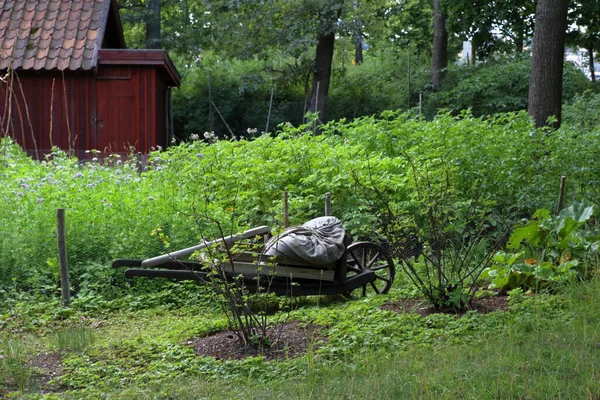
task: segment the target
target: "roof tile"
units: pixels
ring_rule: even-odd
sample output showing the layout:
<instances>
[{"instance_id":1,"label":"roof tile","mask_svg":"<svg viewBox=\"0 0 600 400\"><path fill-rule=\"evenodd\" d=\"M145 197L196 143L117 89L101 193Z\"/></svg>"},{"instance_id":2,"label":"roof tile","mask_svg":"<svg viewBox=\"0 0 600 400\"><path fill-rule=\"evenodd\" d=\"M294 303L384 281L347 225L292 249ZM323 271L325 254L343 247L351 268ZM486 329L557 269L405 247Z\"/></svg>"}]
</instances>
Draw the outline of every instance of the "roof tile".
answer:
<instances>
[{"instance_id":1,"label":"roof tile","mask_svg":"<svg viewBox=\"0 0 600 400\"><path fill-rule=\"evenodd\" d=\"M41 58L37 58L37 56L34 60L33 70L39 70L44 68L46 63L46 59L45 57Z\"/></svg>"},{"instance_id":2,"label":"roof tile","mask_svg":"<svg viewBox=\"0 0 600 400\"><path fill-rule=\"evenodd\" d=\"M58 61L58 57L53 57L55 58L47 58L44 66L43 69L49 70L57 68Z\"/></svg>"},{"instance_id":3,"label":"roof tile","mask_svg":"<svg viewBox=\"0 0 600 400\"><path fill-rule=\"evenodd\" d=\"M23 20L22 25L29 25L30 23L33 19L35 14L35 10L33 9L29 10L25 10L23 16Z\"/></svg>"},{"instance_id":4,"label":"roof tile","mask_svg":"<svg viewBox=\"0 0 600 400\"><path fill-rule=\"evenodd\" d=\"M34 65L34 62L35 58L33 57L29 57L25 56L21 68L26 69L32 69Z\"/></svg>"},{"instance_id":5,"label":"roof tile","mask_svg":"<svg viewBox=\"0 0 600 400\"><path fill-rule=\"evenodd\" d=\"M61 58L59 57L56 68L61 71L68 69L70 60L70 58Z\"/></svg>"},{"instance_id":6,"label":"roof tile","mask_svg":"<svg viewBox=\"0 0 600 400\"><path fill-rule=\"evenodd\" d=\"M25 69L46 69L73 70L82 68L89 69L95 67L97 52L102 44L104 32L108 17L107 8L112 0L0 0L0 69L5 69L11 65Z\"/></svg>"},{"instance_id":7,"label":"roof tile","mask_svg":"<svg viewBox=\"0 0 600 400\"><path fill-rule=\"evenodd\" d=\"M76 55L77 52L75 50L72 56L71 56L69 65L68 69L73 70L81 68L83 59L83 51L80 52Z\"/></svg>"},{"instance_id":8,"label":"roof tile","mask_svg":"<svg viewBox=\"0 0 600 400\"><path fill-rule=\"evenodd\" d=\"M13 5L11 8L12 12L15 13L22 11L25 5L26 4L22 1L16 1L11 3L13 3Z\"/></svg>"}]
</instances>

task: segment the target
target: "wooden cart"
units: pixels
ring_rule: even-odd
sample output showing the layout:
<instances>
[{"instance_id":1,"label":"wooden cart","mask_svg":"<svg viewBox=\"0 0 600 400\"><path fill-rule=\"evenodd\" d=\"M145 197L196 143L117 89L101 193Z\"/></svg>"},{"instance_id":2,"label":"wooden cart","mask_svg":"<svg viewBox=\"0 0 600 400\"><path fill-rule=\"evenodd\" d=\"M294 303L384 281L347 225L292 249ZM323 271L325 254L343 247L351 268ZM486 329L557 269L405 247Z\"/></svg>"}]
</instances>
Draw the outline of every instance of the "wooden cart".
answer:
<instances>
[{"instance_id":1,"label":"wooden cart","mask_svg":"<svg viewBox=\"0 0 600 400\"><path fill-rule=\"evenodd\" d=\"M343 294L348 296L359 293L363 296L370 292L377 294L387 293L393 282L395 275L395 266L390 256L379 244L363 241L347 245L341 259L331 264L317 265L284 256L265 256L260 251L236 253L226 252L225 261L217 262L218 267L224 276L228 278L242 275L246 286L252 290L268 287L268 291L281 295L294 295L298 296L330 294ZM214 271L205 262L186 259L196 252L214 245L226 246L225 250L242 239L248 239L269 234L269 227L263 226L246 231L241 234L211 241L192 247L144 260L120 259L113 261L113 267L126 267L125 277L171 278L182 280L206 281L214 276Z\"/></svg>"}]
</instances>

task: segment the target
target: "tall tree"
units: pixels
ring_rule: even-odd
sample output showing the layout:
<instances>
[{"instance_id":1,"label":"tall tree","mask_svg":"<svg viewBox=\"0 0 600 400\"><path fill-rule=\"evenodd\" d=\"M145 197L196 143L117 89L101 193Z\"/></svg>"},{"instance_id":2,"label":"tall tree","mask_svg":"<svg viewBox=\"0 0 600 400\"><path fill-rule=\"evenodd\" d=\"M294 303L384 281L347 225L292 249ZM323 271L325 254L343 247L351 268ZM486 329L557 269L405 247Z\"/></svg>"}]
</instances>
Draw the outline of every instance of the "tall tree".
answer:
<instances>
[{"instance_id":1,"label":"tall tree","mask_svg":"<svg viewBox=\"0 0 600 400\"><path fill-rule=\"evenodd\" d=\"M528 0L499 1L495 0L454 0L447 3L448 21L448 30L471 42L473 51L480 60L496 52L522 52L527 40L533 32L533 26L535 11L535 2Z\"/></svg>"},{"instance_id":2,"label":"tall tree","mask_svg":"<svg viewBox=\"0 0 600 400\"><path fill-rule=\"evenodd\" d=\"M569 24L571 28L567 35L567 42L574 47L582 47L586 49L588 57L588 65L590 77L593 82L596 82L595 59L594 54L600 47L600 0L575 0L569 11Z\"/></svg>"},{"instance_id":3,"label":"tall tree","mask_svg":"<svg viewBox=\"0 0 600 400\"><path fill-rule=\"evenodd\" d=\"M378 22L384 22L373 26L380 29L375 32L381 38L379 39L394 43L403 48L410 47L431 54L433 27L432 21L433 17L432 0L406 0L404 1L395 1L385 7L379 9L377 13L378 17Z\"/></svg>"},{"instance_id":4,"label":"tall tree","mask_svg":"<svg viewBox=\"0 0 600 400\"><path fill-rule=\"evenodd\" d=\"M319 120L322 124L327 121L326 109L330 83L335 41L335 28L342 11L343 0L334 2L321 11L320 24L321 28L318 31L312 83L312 88L311 97L308 108L309 112L317 114Z\"/></svg>"},{"instance_id":5,"label":"tall tree","mask_svg":"<svg viewBox=\"0 0 600 400\"><path fill-rule=\"evenodd\" d=\"M441 3L441 0L433 0L433 44L432 67L432 85L435 91L436 90L440 89L442 81L446 74L446 70L448 65L448 35L446 25L447 14Z\"/></svg>"},{"instance_id":6,"label":"tall tree","mask_svg":"<svg viewBox=\"0 0 600 400\"><path fill-rule=\"evenodd\" d=\"M363 33L362 22L360 17L355 17L354 22L355 26L354 31L354 43L355 53L354 60L356 65L360 65L363 61ZM353 0L353 8L355 12L360 8L358 0Z\"/></svg>"},{"instance_id":7,"label":"tall tree","mask_svg":"<svg viewBox=\"0 0 600 400\"><path fill-rule=\"evenodd\" d=\"M161 48L161 0L147 0L146 5L148 13L145 30L146 34L146 47L150 49L157 49Z\"/></svg>"},{"instance_id":8,"label":"tall tree","mask_svg":"<svg viewBox=\"0 0 600 400\"><path fill-rule=\"evenodd\" d=\"M556 117L556 122L552 125L556 128L560 127L562 96L562 83L564 60L564 47L566 34L569 0L538 0L535 17L535 23L528 104L528 113L533 117L536 127L544 127L550 117Z\"/></svg>"}]
</instances>

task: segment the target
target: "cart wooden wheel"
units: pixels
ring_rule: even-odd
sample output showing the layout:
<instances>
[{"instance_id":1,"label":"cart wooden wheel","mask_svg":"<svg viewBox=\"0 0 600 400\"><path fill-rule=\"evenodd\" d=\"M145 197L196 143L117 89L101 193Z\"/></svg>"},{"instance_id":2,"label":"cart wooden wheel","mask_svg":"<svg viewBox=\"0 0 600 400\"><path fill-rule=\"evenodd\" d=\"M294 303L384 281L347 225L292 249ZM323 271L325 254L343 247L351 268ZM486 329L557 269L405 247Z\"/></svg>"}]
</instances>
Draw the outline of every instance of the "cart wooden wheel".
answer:
<instances>
[{"instance_id":1,"label":"cart wooden wheel","mask_svg":"<svg viewBox=\"0 0 600 400\"><path fill-rule=\"evenodd\" d=\"M375 279L360 287L361 295L365 296L369 293L380 294L384 294L388 292L392 285L395 275L395 267L391 258L385 250L380 245L370 242L356 242L347 247L347 276L351 277L367 269L372 270L375 274ZM352 292L357 292L358 288Z\"/></svg>"}]
</instances>

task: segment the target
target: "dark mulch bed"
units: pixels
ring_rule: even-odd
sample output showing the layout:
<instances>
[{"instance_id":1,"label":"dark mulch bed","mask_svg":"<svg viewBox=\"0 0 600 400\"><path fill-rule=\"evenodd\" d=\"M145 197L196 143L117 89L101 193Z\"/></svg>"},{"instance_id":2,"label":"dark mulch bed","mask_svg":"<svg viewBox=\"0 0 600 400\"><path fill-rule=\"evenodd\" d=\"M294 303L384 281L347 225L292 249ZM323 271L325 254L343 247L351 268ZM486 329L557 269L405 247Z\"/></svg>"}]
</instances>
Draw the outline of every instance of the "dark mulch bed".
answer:
<instances>
[{"instance_id":1,"label":"dark mulch bed","mask_svg":"<svg viewBox=\"0 0 600 400\"><path fill-rule=\"evenodd\" d=\"M60 355L56 353L40 353L30 358L29 365L34 368L33 372L30 377L25 375L18 377L27 380L23 383L29 390L33 389L41 394L63 392L65 388L58 384L50 382L54 379L61 376L64 372L64 367L61 361ZM4 382L4 392L0 389L0 398L9 392L19 390L19 386L15 381Z\"/></svg>"},{"instance_id":2,"label":"dark mulch bed","mask_svg":"<svg viewBox=\"0 0 600 400\"><path fill-rule=\"evenodd\" d=\"M313 325L301 326L296 322L290 322L271 329L270 334L272 342L271 346L255 347L244 346L235 333L231 331L222 331L203 337L195 337L188 340L188 344L193 347L197 355L209 356L219 360L239 360L254 356L262 356L268 361L285 359L305 354L307 347L325 339L319 335L318 327ZM381 308L400 313L414 313L424 316L442 312L456 314L451 310L434 310L425 300L403 299L392 303L383 305ZM507 311L508 307L508 296L492 296L474 300L470 309L482 313L487 313L500 310ZM461 316L464 312L457 315Z\"/></svg>"},{"instance_id":3,"label":"dark mulch bed","mask_svg":"<svg viewBox=\"0 0 600 400\"><path fill-rule=\"evenodd\" d=\"M36 368L36 373L34 376L36 383L41 388L43 392L55 392L60 391L63 389L60 385L54 384L49 384L52 380L64 374L64 367L61 361L60 355L56 353L41 353L36 355L32 361L32 365Z\"/></svg>"},{"instance_id":4,"label":"dark mulch bed","mask_svg":"<svg viewBox=\"0 0 600 400\"><path fill-rule=\"evenodd\" d=\"M316 346L317 342L324 340L319 334L318 326L312 325L301 325L296 321L279 325L269 330L269 336L271 340L271 345L262 347L244 346L235 333L231 331L218 332L204 337L195 337L188 340L188 344L193 347L197 355L209 356L221 360L238 360L254 356L263 356L266 361L287 359L304 354L309 346Z\"/></svg>"},{"instance_id":5,"label":"dark mulch bed","mask_svg":"<svg viewBox=\"0 0 600 400\"><path fill-rule=\"evenodd\" d=\"M474 299L469 309L461 313L457 313L450 308L446 309L437 310L430 306L425 300L419 299L404 299L383 305L381 308L399 313L415 313L422 316L426 316L436 313L449 313L461 316L467 311L475 311L483 314L498 311L508 311L508 296L503 296L498 295Z\"/></svg>"}]
</instances>

